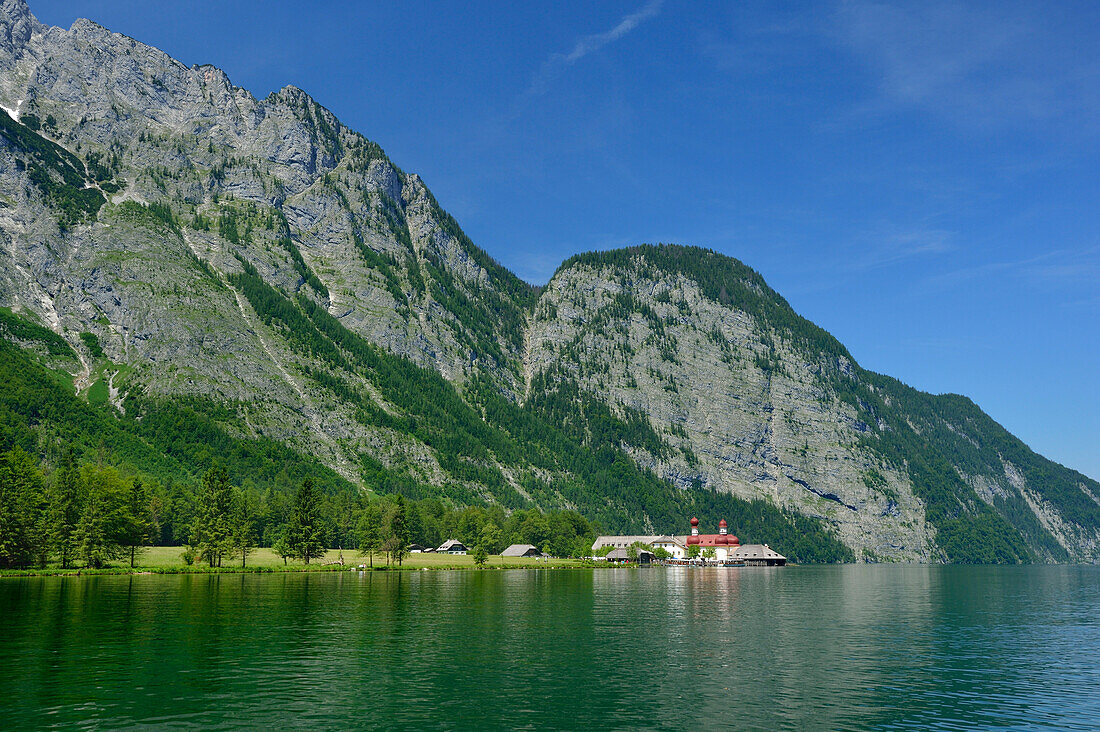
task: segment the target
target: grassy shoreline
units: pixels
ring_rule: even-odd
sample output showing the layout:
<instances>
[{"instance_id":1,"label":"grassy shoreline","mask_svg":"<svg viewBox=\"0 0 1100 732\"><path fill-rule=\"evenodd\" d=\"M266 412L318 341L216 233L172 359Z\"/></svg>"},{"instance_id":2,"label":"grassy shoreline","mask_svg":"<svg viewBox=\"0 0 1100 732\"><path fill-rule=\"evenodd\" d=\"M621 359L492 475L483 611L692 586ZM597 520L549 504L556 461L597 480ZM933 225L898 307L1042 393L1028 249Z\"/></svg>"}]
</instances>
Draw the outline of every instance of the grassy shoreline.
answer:
<instances>
[{"instance_id":1,"label":"grassy shoreline","mask_svg":"<svg viewBox=\"0 0 1100 732\"><path fill-rule=\"evenodd\" d=\"M240 566L240 559L224 561L222 567L212 568L204 564L187 565L182 559L183 547L148 547L139 554L133 568L125 561L121 560L102 568L75 568L63 569L58 566L35 568L0 570L0 577L121 575L184 574L233 574L352 571L364 564L367 571L372 571L370 559L354 551L342 551L344 564L338 564L341 554L340 550L331 550L314 562L307 564L291 560L286 562L270 549L256 549L248 558L244 567ZM491 555L483 567L477 567L471 555L449 555L429 553L408 555L402 564L387 566L384 555L374 555L373 571L544 569L570 569L595 567L595 563L569 559L530 559Z\"/></svg>"}]
</instances>

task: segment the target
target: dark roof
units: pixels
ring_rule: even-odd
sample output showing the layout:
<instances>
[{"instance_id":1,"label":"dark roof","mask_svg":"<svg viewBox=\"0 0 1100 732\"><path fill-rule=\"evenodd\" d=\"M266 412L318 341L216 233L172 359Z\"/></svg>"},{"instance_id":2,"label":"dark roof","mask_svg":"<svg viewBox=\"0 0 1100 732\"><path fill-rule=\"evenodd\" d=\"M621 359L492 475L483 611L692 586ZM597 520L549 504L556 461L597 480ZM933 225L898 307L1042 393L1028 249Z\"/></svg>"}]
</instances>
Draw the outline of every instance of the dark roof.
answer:
<instances>
[{"instance_id":1,"label":"dark roof","mask_svg":"<svg viewBox=\"0 0 1100 732\"><path fill-rule=\"evenodd\" d=\"M754 559L785 560L786 558L766 545L754 544L740 546L733 554L733 557L740 559Z\"/></svg>"},{"instance_id":2,"label":"dark roof","mask_svg":"<svg viewBox=\"0 0 1100 732\"><path fill-rule=\"evenodd\" d=\"M597 537L592 546L592 550L596 551L605 546L620 547L628 547L636 543L647 545L654 545L660 543L676 543L684 546L684 542L682 538L668 535L608 535Z\"/></svg>"},{"instance_id":3,"label":"dark roof","mask_svg":"<svg viewBox=\"0 0 1100 732\"><path fill-rule=\"evenodd\" d=\"M513 544L508 547L502 552L502 556L509 557L521 557L527 555L532 552L536 555L541 554L536 546L528 544Z\"/></svg>"},{"instance_id":4,"label":"dark roof","mask_svg":"<svg viewBox=\"0 0 1100 732\"><path fill-rule=\"evenodd\" d=\"M614 561L619 560L629 560L629 550L626 548L618 548L613 550L606 555L606 559ZM653 557L653 553L643 549L637 549L637 556L647 554Z\"/></svg>"}]
</instances>

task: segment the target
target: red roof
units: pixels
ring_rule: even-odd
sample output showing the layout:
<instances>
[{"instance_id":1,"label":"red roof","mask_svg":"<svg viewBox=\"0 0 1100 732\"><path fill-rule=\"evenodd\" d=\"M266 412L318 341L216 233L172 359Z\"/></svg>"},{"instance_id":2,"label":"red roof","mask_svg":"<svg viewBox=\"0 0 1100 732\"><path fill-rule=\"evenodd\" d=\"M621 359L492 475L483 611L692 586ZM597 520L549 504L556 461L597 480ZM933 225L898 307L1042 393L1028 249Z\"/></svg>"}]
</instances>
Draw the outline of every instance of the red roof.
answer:
<instances>
[{"instance_id":1,"label":"red roof","mask_svg":"<svg viewBox=\"0 0 1100 732\"><path fill-rule=\"evenodd\" d=\"M687 545L714 546L725 546L729 545L736 546L740 545L737 537L733 535L713 534L702 534L697 536L687 536L686 541Z\"/></svg>"}]
</instances>

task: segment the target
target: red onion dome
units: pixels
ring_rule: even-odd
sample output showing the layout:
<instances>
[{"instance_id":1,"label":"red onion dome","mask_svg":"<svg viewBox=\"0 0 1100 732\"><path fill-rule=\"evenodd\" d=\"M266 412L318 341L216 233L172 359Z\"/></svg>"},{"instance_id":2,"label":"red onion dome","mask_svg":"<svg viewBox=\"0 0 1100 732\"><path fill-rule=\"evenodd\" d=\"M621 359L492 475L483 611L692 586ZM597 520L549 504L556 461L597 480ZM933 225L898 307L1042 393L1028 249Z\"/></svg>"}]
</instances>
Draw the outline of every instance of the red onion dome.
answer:
<instances>
[{"instance_id":1,"label":"red onion dome","mask_svg":"<svg viewBox=\"0 0 1100 732\"><path fill-rule=\"evenodd\" d=\"M728 526L727 522L725 519L721 519L719 523L719 528L724 528Z\"/></svg>"},{"instance_id":2,"label":"red onion dome","mask_svg":"<svg viewBox=\"0 0 1100 732\"><path fill-rule=\"evenodd\" d=\"M694 527L696 527L700 524L698 518L694 517L690 520L690 525Z\"/></svg>"},{"instance_id":3,"label":"red onion dome","mask_svg":"<svg viewBox=\"0 0 1100 732\"><path fill-rule=\"evenodd\" d=\"M729 535L727 538L727 543L731 545L739 545L739 541L737 537L733 535Z\"/></svg>"}]
</instances>

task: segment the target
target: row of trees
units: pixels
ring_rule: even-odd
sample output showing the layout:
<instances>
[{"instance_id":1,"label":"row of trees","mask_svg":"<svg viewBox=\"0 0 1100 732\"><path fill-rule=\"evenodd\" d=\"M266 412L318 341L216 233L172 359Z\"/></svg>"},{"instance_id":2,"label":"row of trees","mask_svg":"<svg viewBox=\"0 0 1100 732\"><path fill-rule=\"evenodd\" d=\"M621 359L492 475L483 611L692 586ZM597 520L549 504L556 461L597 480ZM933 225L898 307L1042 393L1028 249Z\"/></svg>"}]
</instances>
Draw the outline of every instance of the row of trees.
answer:
<instances>
[{"instance_id":1,"label":"row of trees","mask_svg":"<svg viewBox=\"0 0 1100 732\"><path fill-rule=\"evenodd\" d=\"M233 485L227 470L219 465L208 470L198 485L164 484L137 476L125 477L114 468L94 464L76 465L70 456L48 474L20 447L0 454L0 568L43 566L53 562L62 567L100 567L123 558L133 567L143 547L154 545L185 546L184 560L216 567L239 560L244 567L255 547L270 547L286 561L292 558L308 563L321 557L327 549L361 550L373 565L375 554L382 553L389 562L402 562L410 544L435 546L452 537L475 549L475 559L498 553L510 543L528 543L556 556L586 556L597 529L574 511L544 513L536 509L507 512L500 506L455 508L437 499L409 500L400 495L376 497L344 492L324 493L308 477L300 485L264 490Z\"/></svg>"},{"instance_id":2,"label":"row of trees","mask_svg":"<svg viewBox=\"0 0 1100 732\"><path fill-rule=\"evenodd\" d=\"M240 557L242 568L258 542L256 527L259 508L254 495L231 485L228 474L224 467L215 466L204 475L197 503L197 511L192 524L188 549L184 553L185 562L200 560L212 567L222 567L223 558ZM277 550L284 558L295 557L307 563L323 554L326 549L319 512L319 494L312 480L307 478L296 492L292 511L275 544Z\"/></svg>"},{"instance_id":3,"label":"row of trees","mask_svg":"<svg viewBox=\"0 0 1100 732\"><path fill-rule=\"evenodd\" d=\"M88 567L101 567L110 561L127 556L132 567L139 547L148 544L154 532L157 506L142 479L124 480L114 468L87 465L77 468L69 457L47 480L31 456L18 447L0 455L0 568L44 566L52 558L65 569L78 562Z\"/></svg>"}]
</instances>

